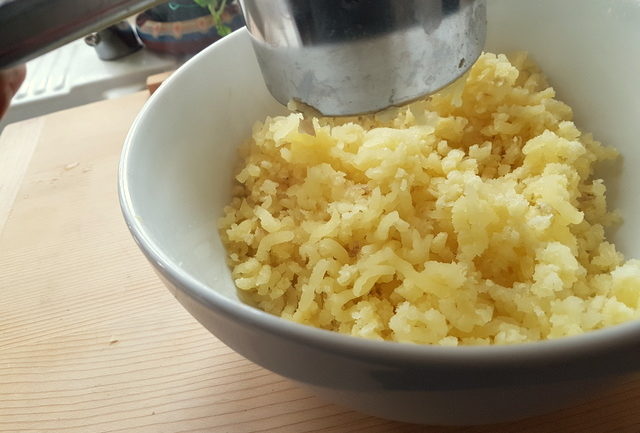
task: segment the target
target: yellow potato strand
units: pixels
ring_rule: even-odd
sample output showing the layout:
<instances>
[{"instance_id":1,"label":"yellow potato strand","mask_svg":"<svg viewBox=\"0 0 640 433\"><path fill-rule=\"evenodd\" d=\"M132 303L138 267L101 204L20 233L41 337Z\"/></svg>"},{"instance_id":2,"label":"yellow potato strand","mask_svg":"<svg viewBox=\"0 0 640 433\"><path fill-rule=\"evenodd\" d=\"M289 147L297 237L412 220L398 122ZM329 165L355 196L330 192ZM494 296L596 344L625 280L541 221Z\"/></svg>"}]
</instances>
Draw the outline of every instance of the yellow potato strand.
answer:
<instances>
[{"instance_id":1,"label":"yellow potato strand","mask_svg":"<svg viewBox=\"0 0 640 433\"><path fill-rule=\"evenodd\" d=\"M640 261L625 259L604 236L604 228L618 219L606 207L604 183L592 177L595 162L616 158L616 153L575 128L570 107L555 99L555 91L523 52L508 56L484 53L462 80L428 99L372 115L347 118L324 118L302 113L270 118L256 125L238 176L233 198L219 222L220 234L229 254L233 277L243 296L259 308L293 321L366 338L423 344L455 345L510 344L572 335L630 320L640 315Z\"/></svg>"}]
</instances>

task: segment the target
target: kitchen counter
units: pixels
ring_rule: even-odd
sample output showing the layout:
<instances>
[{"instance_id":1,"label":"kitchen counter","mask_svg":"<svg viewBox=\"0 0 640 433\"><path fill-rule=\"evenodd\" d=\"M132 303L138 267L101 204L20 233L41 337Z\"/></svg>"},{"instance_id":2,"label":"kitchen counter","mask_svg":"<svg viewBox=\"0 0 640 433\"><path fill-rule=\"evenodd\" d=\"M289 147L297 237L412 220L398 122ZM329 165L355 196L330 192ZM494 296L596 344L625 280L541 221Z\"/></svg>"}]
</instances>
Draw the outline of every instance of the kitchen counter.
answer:
<instances>
[{"instance_id":1,"label":"kitchen counter","mask_svg":"<svg viewBox=\"0 0 640 433\"><path fill-rule=\"evenodd\" d=\"M144 92L104 101L9 125L0 137L0 432L336 432L517 433L536 432L640 432L640 380L630 380L580 406L519 422L490 426L449 428L416 426L387 421L357 413L322 401L303 388L257 366L233 352L204 329L175 301L153 272L129 234L120 213L115 187L119 154L129 126L148 96Z\"/></svg>"}]
</instances>

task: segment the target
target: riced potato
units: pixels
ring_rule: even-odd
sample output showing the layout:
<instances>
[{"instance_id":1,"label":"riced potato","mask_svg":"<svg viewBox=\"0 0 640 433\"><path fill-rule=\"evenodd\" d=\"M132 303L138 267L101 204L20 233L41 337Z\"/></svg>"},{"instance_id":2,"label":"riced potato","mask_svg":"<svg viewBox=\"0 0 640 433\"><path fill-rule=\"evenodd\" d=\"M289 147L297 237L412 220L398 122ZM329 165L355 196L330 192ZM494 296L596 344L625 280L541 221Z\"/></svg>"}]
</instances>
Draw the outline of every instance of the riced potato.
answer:
<instances>
[{"instance_id":1,"label":"riced potato","mask_svg":"<svg viewBox=\"0 0 640 433\"><path fill-rule=\"evenodd\" d=\"M299 114L270 118L256 125L237 180L234 196L219 222L221 236L227 249L233 277L243 299L263 310L303 324L372 339L439 345L510 344L572 335L637 318L640 312L640 261L625 259L605 237L603 229L617 218L606 210L604 182L592 177L594 162L616 158L616 153L575 128L570 107L555 99L555 92L523 53L508 56L483 54L465 77L442 92L428 99L372 115L338 119Z\"/></svg>"}]
</instances>

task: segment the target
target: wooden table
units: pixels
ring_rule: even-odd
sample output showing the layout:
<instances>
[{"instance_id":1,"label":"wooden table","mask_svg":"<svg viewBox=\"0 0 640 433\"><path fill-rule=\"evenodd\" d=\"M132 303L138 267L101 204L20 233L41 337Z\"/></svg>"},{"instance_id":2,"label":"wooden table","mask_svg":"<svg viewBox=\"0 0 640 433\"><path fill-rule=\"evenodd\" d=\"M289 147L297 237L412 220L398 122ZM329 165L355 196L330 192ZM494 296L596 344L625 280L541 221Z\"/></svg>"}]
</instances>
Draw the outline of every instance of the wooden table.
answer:
<instances>
[{"instance_id":1,"label":"wooden table","mask_svg":"<svg viewBox=\"0 0 640 433\"><path fill-rule=\"evenodd\" d=\"M356 413L324 402L298 386L243 359L202 328L168 293L136 247L121 217L116 194L116 168L125 134L147 96L143 93L105 101L10 125L0 137L0 432L320 432L445 432L450 433L539 432L640 432L640 381L630 382L583 405L533 419L503 425L459 428L425 427L395 423Z\"/></svg>"}]
</instances>

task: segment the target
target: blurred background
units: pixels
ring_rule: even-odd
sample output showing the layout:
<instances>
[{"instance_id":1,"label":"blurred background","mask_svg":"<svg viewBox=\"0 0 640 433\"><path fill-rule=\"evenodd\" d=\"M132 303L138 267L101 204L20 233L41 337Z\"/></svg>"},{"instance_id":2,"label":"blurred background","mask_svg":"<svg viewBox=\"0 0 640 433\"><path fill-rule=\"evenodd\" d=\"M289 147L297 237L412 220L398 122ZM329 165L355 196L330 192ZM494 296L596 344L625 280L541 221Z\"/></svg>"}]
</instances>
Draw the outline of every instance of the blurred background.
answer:
<instances>
[{"instance_id":1,"label":"blurred background","mask_svg":"<svg viewBox=\"0 0 640 433\"><path fill-rule=\"evenodd\" d=\"M54 50L27 63L27 75L25 81L14 98L6 115L0 122L0 133L7 124L64 109L104 99L108 99L146 89L147 78L158 73L174 70L191 57L212 43L244 25L240 8L235 0L172 0L154 7L103 30L86 36Z\"/></svg>"}]
</instances>

